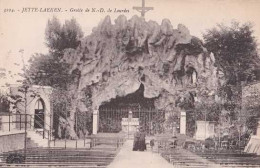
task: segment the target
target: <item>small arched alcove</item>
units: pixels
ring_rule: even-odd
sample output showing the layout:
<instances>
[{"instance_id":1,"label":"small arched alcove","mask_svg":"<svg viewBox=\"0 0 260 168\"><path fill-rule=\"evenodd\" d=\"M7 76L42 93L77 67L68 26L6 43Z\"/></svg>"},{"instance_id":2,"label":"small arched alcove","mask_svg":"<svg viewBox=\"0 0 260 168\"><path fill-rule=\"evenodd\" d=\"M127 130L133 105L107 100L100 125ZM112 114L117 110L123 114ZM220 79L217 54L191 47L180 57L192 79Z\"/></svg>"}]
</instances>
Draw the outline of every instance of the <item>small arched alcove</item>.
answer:
<instances>
[{"instance_id":1,"label":"small arched alcove","mask_svg":"<svg viewBox=\"0 0 260 168\"><path fill-rule=\"evenodd\" d=\"M34 128L38 129L42 129L44 128L45 118L45 107L43 99L39 98L36 102L35 104L34 111Z\"/></svg>"}]
</instances>

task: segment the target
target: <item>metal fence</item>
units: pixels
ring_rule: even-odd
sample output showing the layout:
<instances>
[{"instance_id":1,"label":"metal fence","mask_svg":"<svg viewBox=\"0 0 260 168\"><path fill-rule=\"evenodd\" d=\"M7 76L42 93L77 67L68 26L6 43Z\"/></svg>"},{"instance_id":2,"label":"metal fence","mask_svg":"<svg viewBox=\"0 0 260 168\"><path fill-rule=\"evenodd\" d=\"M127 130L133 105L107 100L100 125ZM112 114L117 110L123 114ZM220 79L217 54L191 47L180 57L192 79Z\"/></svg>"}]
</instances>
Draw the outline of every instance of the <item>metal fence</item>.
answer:
<instances>
[{"instance_id":1,"label":"metal fence","mask_svg":"<svg viewBox=\"0 0 260 168\"><path fill-rule=\"evenodd\" d=\"M42 135L43 139L49 139L50 137L50 131L46 129L42 123L43 121L41 122L37 120L34 119L36 118L40 118L36 115L24 114L15 114L9 113L9 115L1 116L1 119L0 126L3 131L8 131L10 132L14 130L21 130L21 131L26 129L31 130L35 130L38 134ZM38 131L35 127L35 125L38 125L39 128L43 130L42 131Z\"/></svg>"},{"instance_id":2,"label":"metal fence","mask_svg":"<svg viewBox=\"0 0 260 168\"><path fill-rule=\"evenodd\" d=\"M138 118L139 120L139 127L140 127L149 135L157 133L162 133L164 130L163 124L165 120L165 111L153 109L138 108L134 109L130 109L126 108L127 109L121 108L103 108L99 109L99 132L119 132L123 129L121 124L122 118L128 118L129 112L130 110L132 113L132 117L134 118Z\"/></svg>"}]
</instances>

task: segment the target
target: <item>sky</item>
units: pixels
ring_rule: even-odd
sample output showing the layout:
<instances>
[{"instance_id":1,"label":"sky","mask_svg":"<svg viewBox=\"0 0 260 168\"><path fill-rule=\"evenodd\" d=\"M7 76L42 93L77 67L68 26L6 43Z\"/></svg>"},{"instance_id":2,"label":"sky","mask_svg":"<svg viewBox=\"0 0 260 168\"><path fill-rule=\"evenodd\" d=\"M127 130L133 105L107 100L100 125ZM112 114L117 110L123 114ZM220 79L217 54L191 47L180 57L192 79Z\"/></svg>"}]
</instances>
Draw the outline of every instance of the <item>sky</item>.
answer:
<instances>
[{"instance_id":1,"label":"sky","mask_svg":"<svg viewBox=\"0 0 260 168\"><path fill-rule=\"evenodd\" d=\"M0 88L5 82L14 83L20 76L16 74L21 72L23 57L26 65L30 57L35 53L47 53L48 50L45 44L44 34L46 26L48 20L55 16L63 23L67 19L75 18L81 26L85 36L90 34L92 30L105 16L110 15L113 22L120 14L125 14L129 20L134 15L140 15L140 13L132 9L132 6L141 6L141 0L53 0L0 0L0 74L5 68L8 75L5 80L0 78ZM255 32L254 35L259 43L260 39L260 0L146 0L146 6L154 7L154 10L147 12L145 18L147 20L154 20L160 24L162 20L166 18L170 20L175 29L179 23L186 25L192 35L202 38L202 33L220 23L230 24L233 21L238 21L242 23L249 22L253 23ZM53 13L51 12L35 12L31 11L22 13L23 8L37 8L38 10L46 8L61 8L62 12ZM81 9L84 11L88 8L104 8L106 12L101 13L85 12L70 12L71 8L76 9ZM121 13L107 12L109 8L113 11L115 9L124 9L129 10L129 13Z\"/></svg>"}]
</instances>

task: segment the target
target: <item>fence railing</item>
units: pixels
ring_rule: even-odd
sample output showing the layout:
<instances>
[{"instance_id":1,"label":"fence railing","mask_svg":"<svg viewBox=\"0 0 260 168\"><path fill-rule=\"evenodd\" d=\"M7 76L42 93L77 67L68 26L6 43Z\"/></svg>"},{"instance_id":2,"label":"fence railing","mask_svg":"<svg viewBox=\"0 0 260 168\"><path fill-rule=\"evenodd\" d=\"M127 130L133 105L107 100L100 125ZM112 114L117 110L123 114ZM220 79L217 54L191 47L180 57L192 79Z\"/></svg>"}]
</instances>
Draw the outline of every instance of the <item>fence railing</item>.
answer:
<instances>
[{"instance_id":1,"label":"fence railing","mask_svg":"<svg viewBox=\"0 0 260 168\"><path fill-rule=\"evenodd\" d=\"M99 111L99 131L102 132L120 132L122 129L121 121L122 123L122 118L128 118L129 116L129 111L131 111L132 117L133 118L138 118L139 122L138 120L139 126L143 128L147 134L152 135L156 133L161 133L164 131L162 126L165 121L165 117L166 113L169 113L169 111L153 109L154 108L144 108L138 107L136 108L100 108Z\"/></svg>"},{"instance_id":2,"label":"fence railing","mask_svg":"<svg viewBox=\"0 0 260 168\"><path fill-rule=\"evenodd\" d=\"M115 147L116 149L122 146L125 141L125 137L98 137L92 136L94 137L90 137L90 147L91 149L95 147L95 146L102 145L111 145Z\"/></svg>"},{"instance_id":3,"label":"fence railing","mask_svg":"<svg viewBox=\"0 0 260 168\"><path fill-rule=\"evenodd\" d=\"M34 116L29 114L14 114L10 113L9 115L1 116L2 120L0 124L6 128L6 124L8 128L8 130L6 131L12 132L10 131L17 130L25 130L25 125L29 130L33 130L37 133L39 134L44 138L42 139L46 139L50 140L50 130L46 129L45 125L48 127L50 126L45 122L43 122L44 124L43 126L39 121L35 120ZM39 125L40 127L39 129L35 128L34 125L35 123ZM40 131L41 130L43 131Z\"/></svg>"}]
</instances>

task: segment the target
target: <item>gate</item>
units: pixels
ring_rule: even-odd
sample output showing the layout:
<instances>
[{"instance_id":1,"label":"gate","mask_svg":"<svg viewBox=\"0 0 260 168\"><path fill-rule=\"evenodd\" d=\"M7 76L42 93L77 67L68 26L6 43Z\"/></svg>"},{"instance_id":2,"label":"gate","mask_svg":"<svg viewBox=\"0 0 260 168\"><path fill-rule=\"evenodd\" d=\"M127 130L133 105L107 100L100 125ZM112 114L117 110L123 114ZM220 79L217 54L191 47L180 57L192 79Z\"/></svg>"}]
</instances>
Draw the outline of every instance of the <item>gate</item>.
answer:
<instances>
[{"instance_id":1,"label":"gate","mask_svg":"<svg viewBox=\"0 0 260 168\"><path fill-rule=\"evenodd\" d=\"M139 125L148 135L152 135L156 133L162 133L164 132L164 128L163 124L165 120L165 111L157 110L158 109L134 108L100 108L99 111L99 132L112 133L116 133L121 132L122 128L121 124L122 118L128 118L128 115L129 111L132 111L133 118L139 118Z\"/></svg>"}]
</instances>

